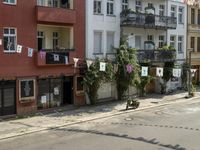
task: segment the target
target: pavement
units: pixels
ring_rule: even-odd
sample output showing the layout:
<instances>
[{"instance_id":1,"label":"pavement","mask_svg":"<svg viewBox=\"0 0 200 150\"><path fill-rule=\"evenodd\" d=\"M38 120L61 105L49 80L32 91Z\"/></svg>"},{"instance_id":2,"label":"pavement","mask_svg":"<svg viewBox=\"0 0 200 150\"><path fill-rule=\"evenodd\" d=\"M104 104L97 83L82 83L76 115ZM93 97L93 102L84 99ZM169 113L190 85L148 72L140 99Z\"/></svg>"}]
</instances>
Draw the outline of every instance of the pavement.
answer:
<instances>
[{"instance_id":1,"label":"pavement","mask_svg":"<svg viewBox=\"0 0 200 150\"><path fill-rule=\"evenodd\" d=\"M131 113L135 111L141 111L145 109L150 109L156 107L173 104L174 103L178 103L194 99L196 100L200 100L200 90L198 90L193 98L186 99L187 92L183 91L177 91L171 94L166 95L156 94L149 94L144 98L137 98L140 103L139 108L135 109L131 109L125 110L126 106L126 101L118 101L106 102L98 104L94 106L85 106L78 108L74 109L70 108L68 111L68 107L61 109L62 108L51 110L51 113L43 113L41 112L37 113L33 116L27 116L23 118L16 117L15 119L7 120L0 120L0 140L16 137L24 135L42 131L72 125L81 123L98 119L102 118L106 118L122 114Z\"/></svg>"}]
</instances>

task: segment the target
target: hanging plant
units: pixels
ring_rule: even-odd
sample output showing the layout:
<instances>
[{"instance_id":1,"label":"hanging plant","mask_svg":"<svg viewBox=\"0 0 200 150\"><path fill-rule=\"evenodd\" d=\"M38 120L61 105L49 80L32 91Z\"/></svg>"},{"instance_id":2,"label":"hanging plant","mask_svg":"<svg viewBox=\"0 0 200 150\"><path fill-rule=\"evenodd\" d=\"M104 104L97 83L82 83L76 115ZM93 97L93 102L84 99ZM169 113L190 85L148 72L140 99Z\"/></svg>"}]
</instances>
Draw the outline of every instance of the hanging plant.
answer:
<instances>
[{"instance_id":1,"label":"hanging plant","mask_svg":"<svg viewBox=\"0 0 200 150\"><path fill-rule=\"evenodd\" d=\"M103 82L108 82L113 80L114 79L113 68L112 64L110 62L106 62L106 70L104 71L100 71L100 62L105 62L105 60L102 60L96 59L88 69L85 74L83 84L84 82L84 85L86 92L87 93L91 104L96 104L98 97L98 90Z\"/></svg>"},{"instance_id":2,"label":"hanging plant","mask_svg":"<svg viewBox=\"0 0 200 150\"><path fill-rule=\"evenodd\" d=\"M129 48L125 45L121 45L120 47L116 49L117 53L116 54L116 62L118 65L118 70L116 73L116 81L117 85L118 99L125 99L125 96L128 89L130 85L134 85L134 80L135 80L138 73L138 69L139 67L137 61L136 53L136 49L130 48Z\"/></svg>"}]
</instances>

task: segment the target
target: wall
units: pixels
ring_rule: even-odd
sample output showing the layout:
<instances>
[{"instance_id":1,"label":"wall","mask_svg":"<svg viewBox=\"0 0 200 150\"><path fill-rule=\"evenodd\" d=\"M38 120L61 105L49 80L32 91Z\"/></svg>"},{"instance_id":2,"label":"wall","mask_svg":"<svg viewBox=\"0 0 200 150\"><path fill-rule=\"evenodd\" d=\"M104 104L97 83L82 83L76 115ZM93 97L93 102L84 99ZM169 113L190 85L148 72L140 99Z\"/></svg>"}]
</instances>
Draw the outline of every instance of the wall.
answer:
<instances>
[{"instance_id":1,"label":"wall","mask_svg":"<svg viewBox=\"0 0 200 150\"><path fill-rule=\"evenodd\" d=\"M175 47L177 50L177 59L179 59L183 60L178 62L179 64L184 62L186 57L187 41L186 43L187 39L187 18L186 20L187 16L187 5L181 2L173 1L174 0L169 0L168 3L168 16L170 16L170 11L171 13L170 9L172 4L173 5L176 6L177 10L176 12L178 11L178 7L184 7L184 24L178 24L178 18L177 14L179 13L176 13L177 21L177 26L176 30L168 30L168 36L167 40L169 46L170 43L170 35L175 35L176 37L176 47ZM184 37L184 41L183 42L184 44L183 51L184 49L183 53L178 53L178 36L182 36Z\"/></svg>"},{"instance_id":2,"label":"wall","mask_svg":"<svg viewBox=\"0 0 200 150\"><path fill-rule=\"evenodd\" d=\"M17 43L24 46L21 54L15 53L5 53L3 49L3 45L0 45L0 80L5 79L3 80L8 80L12 79L16 80L17 85L16 89L17 97L17 113L19 114L24 113L31 112L36 110L36 101L37 97L35 97L35 100L32 100L28 103L23 103L19 102L19 79L26 79L44 77L65 75L66 76L73 76L79 73L77 69L74 69L72 65L73 63L73 57L75 57L83 59L85 55L85 0L74 0L74 10L76 10L76 22L73 26L74 30L69 31L75 34L70 36L73 38L75 50L74 52L70 52L70 65L62 65L39 67L37 65L37 51L34 52L34 56L31 58L27 56L27 47L37 49L37 30L36 7L36 0L32 0L28 2L25 0L17 0L17 5L11 5L3 4L1 0L0 5L0 11L1 9L0 18L0 39L3 39L3 27L13 27L17 29ZM76 104L82 104L84 99L83 94L79 95L74 94L74 97L78 97ZM51 25L59 25L67 26L67 24L56 23ZM45 23L49 25L51 23Z\"/></svg>"},{"instance_id":3,"label":"wall","mask_svg":"<svg viewBox=\"0 0 200 150\"><path fill-rule=\"evenodd\" d=\"M115 32L114 45L114 47L118 47L119 46L120 36L120 19L119 15L121 11L121 0L115 0L115 6L114 8L115 12L115 16L107 16L106 13L106 0L102 0L102 6L103 10L102 15L93 15L93 2L90 0L86 0L86 58L94 58L93 54L94 50L94 40L93 42L94 36L94 31L101 31L103 32L102 43L102 49L104 56L106 52L106 32L109 31Z\"/></svg>"}]
</instances>

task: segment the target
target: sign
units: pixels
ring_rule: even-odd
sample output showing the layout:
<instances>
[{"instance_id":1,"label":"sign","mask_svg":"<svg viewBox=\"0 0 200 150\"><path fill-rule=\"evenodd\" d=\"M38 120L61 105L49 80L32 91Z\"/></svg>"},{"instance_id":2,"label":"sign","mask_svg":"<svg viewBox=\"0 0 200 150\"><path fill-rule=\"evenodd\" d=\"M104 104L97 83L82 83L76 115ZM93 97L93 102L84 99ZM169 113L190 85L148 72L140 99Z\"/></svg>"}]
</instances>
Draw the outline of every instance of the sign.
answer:
<instances>
[{"instance_id":1,"label":"sign","mask_svg":"<svg viewBox=\"0 0 200 150\"><path fill-rule=\"evenodd\" d=\"M54 89L54 95L59 95L59 89L60 88L56 87Z\"/></svg>"},{"instance_id":2,"label":"sign","mask_svg":"<svg viewBox=\"0 0 200 150\"><path fill-rule=\"evenodd\" d=\"M44 94L44 96L41 96L41 103L44 104L47 102L47 98Z\"/></svg>"}]
</instances>

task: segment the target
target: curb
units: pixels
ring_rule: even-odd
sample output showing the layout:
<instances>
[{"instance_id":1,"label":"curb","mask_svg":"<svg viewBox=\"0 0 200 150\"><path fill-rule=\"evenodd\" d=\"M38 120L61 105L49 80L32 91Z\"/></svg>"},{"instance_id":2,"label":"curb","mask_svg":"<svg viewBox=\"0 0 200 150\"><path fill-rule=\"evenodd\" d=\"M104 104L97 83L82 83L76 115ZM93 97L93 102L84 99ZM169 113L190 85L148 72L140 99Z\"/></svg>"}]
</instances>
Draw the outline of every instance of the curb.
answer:
<instances>
[{"instance_id":1,"label":"curb","mask_svg":"<svg viewBox=\"0 0 200 150\"><path fill-rule=\"evenodd\" d=\"M112 112L108 114L102 115L104 116L99 116L91 118L85 120L77 121L53 127L45 127L41 129L38 129L22 133L19 133L15 135L9 135L11 136L7 135L9 136L0 137L0 140L4 140L13 138L25 135L27 135L40 132L43 131L56 129L60 128L74 125L83 123L92 121L100 119L110 118L115 116L120 115L128 114L133 112L137 112L148 109L157 107L161 107L176 103L179 103L188 101L188 99L183 99L181 100L176 101L170 100L169 99L166 103L154 105L136 109L130 109L125 111L125 109L121 110L116 111L118 112ZM200 96L196 97L194 97L189 99L189 100L193 100L198 99L200 98Z\"/></svg>"}]
</instances>

